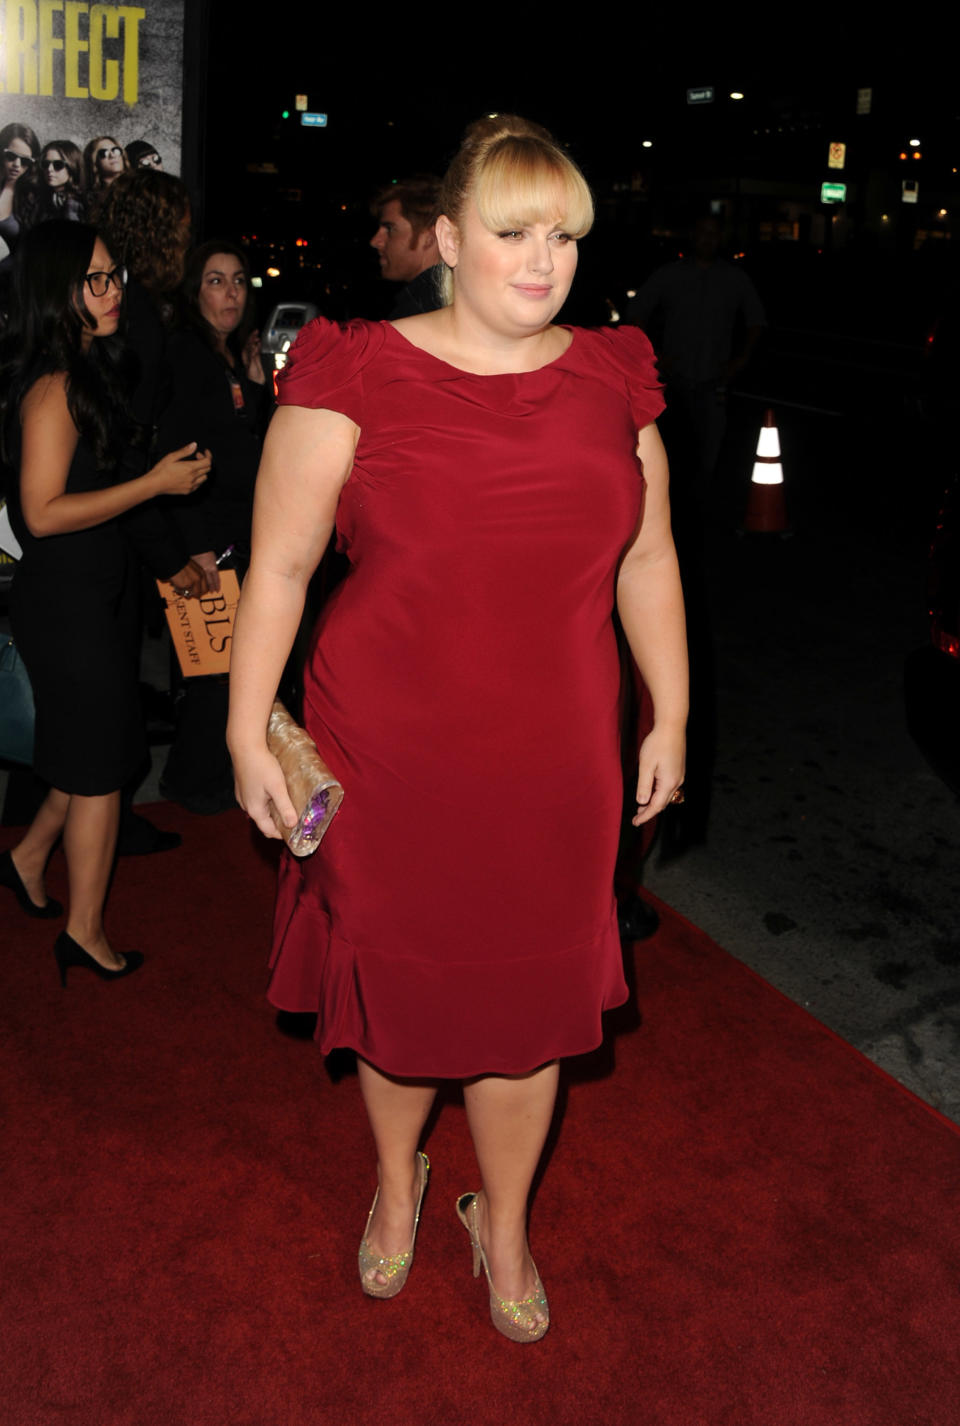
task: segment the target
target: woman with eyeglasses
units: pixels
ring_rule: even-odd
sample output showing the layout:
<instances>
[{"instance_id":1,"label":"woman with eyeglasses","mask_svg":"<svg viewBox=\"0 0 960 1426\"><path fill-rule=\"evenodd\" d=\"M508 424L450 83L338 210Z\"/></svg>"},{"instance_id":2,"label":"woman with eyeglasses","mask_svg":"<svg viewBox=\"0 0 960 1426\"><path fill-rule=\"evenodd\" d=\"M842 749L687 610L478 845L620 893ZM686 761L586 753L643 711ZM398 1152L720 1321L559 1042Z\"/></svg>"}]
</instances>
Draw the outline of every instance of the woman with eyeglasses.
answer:
<instances>
[{"instance_id":1,"label":"woman with eyeglasses","mask_svg":"<svg viewBox=\"0 0 960 1426\"><path fill-rule=\"evenodd\" d=\"M71 893L66 925L53 947L63 984L70 966L83 966L107 981L128 975L142 963L141 953L117 954L104 930L103 909L115 851L121 789L144 755L136 675L135 626L131 627L131 562L119 524L120 515L157 495L186 495L204 482L211 458L192 444L168 454L137 479L117 481L117 465L125 442L129 373L120 336L125 276L92 226L52 219L25 234L16 258L11 318L0 345L0 437L11 523L24 552L13 579L10 613L15 640L29 672L36 705L34 769L50 790L24 837L0 859L0 884L11 890L27 915L56 918L64 908L46 896L43 873L56 841L63 836Z\"/></svg>"},{"instance_id":2,"label":"woman with eyeglasses","mask_svg":"<svg viewBox=\"0 0 960 1426\"><path fill-rule=\"evenodd\" d=\"M40 222L56 218L78 222L84 221L83 156L78 146L68 140L53 140L44 145L36 170L36 175L18 188L15 211L19 214L22 227L27 230Z\"/></svg>"},{"instance_id":3,"label":"woman with eyeglasses","mask_svg":"<svg viewBox=\"0 0 960 1426\"><path fill-rule=\"evenodd\" d=\"M9 123L0 130L0 236L10 254L15 250L21 229L20 217L14 210L14 200L17 187L24 178L29 178L34 169L40 153L40 145L37 136L29 126L18 123ZM6 255L0 249L0 256Z\"/></svg>"}]
</instances>

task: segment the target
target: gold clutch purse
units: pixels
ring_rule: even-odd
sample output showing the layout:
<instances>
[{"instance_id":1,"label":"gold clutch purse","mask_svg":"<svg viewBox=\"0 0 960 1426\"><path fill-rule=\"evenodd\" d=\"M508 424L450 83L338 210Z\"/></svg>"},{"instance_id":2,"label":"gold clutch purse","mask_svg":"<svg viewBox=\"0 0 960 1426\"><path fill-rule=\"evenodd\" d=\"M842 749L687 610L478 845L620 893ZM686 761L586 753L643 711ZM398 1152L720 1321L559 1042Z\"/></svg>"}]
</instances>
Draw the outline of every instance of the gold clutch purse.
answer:
<instances>
[{"instance_id":1,"label":"gold clutch purse","mask_svg":"<svg viewBox=\"0 0 960 1426\"><path fill-rule=\"evenodd\" d=\"M267 726L267 746L278 762L283 773L288 794L299 817L294 828L286 827L272 803L270 809L275 825L292 853L299 857L307 857L318 847L343 798L344 789L324 762L310 736L293 718L280 700L275 700Z\"/></svg>"}]
</instances>

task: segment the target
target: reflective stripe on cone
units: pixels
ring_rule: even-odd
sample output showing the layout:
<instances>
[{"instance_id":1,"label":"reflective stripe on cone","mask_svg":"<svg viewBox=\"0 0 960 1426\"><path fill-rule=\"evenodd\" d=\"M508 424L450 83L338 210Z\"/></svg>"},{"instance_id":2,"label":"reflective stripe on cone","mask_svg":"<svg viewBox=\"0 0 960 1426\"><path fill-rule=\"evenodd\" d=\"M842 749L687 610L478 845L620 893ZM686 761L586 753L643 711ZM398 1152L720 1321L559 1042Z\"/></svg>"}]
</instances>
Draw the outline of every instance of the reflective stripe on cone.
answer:
<instances>
[{"instance_id":1,"label":"reflective stripe on cone","mask_svg":"<svg viewBox=\"0 0 960 1426\"><path fill-rule=\"evenodd\" d=\"M778 430L773 410L768 408L760 431L750 485L750 490L743 528L746 532L782 534L788 530L784 490L784 480Z\"/></svg>"}]
</instances>

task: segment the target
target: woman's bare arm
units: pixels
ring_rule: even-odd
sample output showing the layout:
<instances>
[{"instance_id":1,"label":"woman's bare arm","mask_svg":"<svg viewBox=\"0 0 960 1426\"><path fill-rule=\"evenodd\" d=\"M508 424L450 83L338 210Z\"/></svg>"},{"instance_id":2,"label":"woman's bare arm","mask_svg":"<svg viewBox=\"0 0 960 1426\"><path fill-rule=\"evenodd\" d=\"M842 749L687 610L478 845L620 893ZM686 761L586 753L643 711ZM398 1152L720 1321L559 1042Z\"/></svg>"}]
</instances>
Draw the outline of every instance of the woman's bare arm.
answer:
<instances>
[{"instance_id":1,"label":"woman's bare arm","mask_svg":"<svg viewBox=\"0 0 960 1426\"><path fill-rule=\"evenodd\" d=\"M333 527L339 495L351 471L359 430L347 417L331 411L286 406L277 411L268 431L257 479L254 507L251 565L243 586L231 658L231 687L227 739L234 763L238 800L265 835L277 837L267 806L270 799L290 826L296 821L278 764L266 750L266 726L279 681L302 615L307 584L326 548Z\"/></svg>"},{"instance_id":2,"label":"woman's bare arm","mask_svg":"<svg viewBox=\"0 0 960 1426\"><path fill-rule=\"evenodd\" d=\"M28 391L21 405L20 501L24 520L31 534L38 538L88 529L113 518L159 494L188 494L204 481L211 464L209 453L201 452L196 460L191 458L196 449L196 443L165 456L149 473L132 480L88 492L66 493L66 485L79 434L68 409L65 374L61 372L40 378Z\"/></svg>"},{"instance_id":3,"label":"woman's bare arm","mask_svg":"<svg viewBox=\"0 0 960 1426\"><path fill-rule=\"evenodd\" d=\"M683 779L686 718L688 713L688 668L683 597L670 523L667 458L655 423L639 432L637 451L643 465L646 491L641 522L623 557L618 575L617 606L628 643L653 700L655 722L640 749L637 794L639 809L633 823L640 826L661 811Z\"/></svg>"}]
</instances>

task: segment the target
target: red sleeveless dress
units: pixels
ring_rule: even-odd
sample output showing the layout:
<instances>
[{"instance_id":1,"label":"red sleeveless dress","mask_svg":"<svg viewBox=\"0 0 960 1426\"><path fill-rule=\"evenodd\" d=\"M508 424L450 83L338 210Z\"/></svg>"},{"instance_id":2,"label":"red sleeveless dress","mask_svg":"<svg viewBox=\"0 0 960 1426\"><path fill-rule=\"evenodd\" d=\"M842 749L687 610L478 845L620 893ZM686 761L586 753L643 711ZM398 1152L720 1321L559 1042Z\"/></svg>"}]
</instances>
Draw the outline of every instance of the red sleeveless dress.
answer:
<instances>
[{"instance_id":1,"label":"red sleeveless dress","mask_svg":"<svg viewBox=\"0 0 960 1426\"><path fill-rule=\"evenodd\" d=\"M644 493L635 435L664 409L649 342L637 328L576 330L564 355L534 372L482 376L461 371L412 345L390 324L355 321L341 327L319 318L303 331L282 379L280 403L341 411L361 428L355 463L338 505L337 541L352 567L318 620L306 677L305 724L346 791L343 804L318 853L301 863L284 852L276 912L270 1000L281 1009L317 1012L320 1048L351 1047L387 1074L453 1078L526 1072L549 1060L594 1049L602 1039L601 1012L627 998L612 888L622 803L618 731L619 663L611 618L619 557L637 525Z\"/></svg>"}]
</instances>

